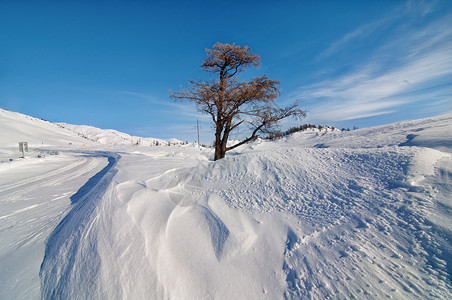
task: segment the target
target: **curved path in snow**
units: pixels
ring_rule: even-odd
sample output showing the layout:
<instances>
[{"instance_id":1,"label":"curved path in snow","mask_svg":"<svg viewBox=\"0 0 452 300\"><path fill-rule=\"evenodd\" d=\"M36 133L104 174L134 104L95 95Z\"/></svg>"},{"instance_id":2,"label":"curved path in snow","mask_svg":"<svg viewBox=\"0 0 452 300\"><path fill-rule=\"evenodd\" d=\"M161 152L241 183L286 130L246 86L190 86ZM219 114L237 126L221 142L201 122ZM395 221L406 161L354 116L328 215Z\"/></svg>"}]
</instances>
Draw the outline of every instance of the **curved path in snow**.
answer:
<instances>
[{"instance_id":1,"label":"curved path in snow","mask_svg":"<svg viewBox=\"0 0 452 300\"><path fill-rule=\"evenodd\" d=\"M108 160L108 165L95 175L72 196L71 200L73 207L65 217L54 230L48 238L46 246L44 259L42 263L40 272L41 282L41 295L43 299L66 299L70 296L67 292L68 283L75 279L83 287L89 285L89 282L96 274L100 265L100 261L97 257L97 252L94 248L96 243L90 244L92 240L85 238L90 232L96 219L94 215L97 201L102 197L117 171L114 167L120 158L119 154L108 152L95 152L90 155L97 157L106 157ZM83 259L89 262L93 265L83 267L75 263L78 257L87 255Z\"/></svg>"},{"instance_id":2,"label":"curved path in snow","mask_svg":"<svg viewBox=\"0 0 452 300\"><path fill-rule=\"evenodd\" d=\"M107 159L102 156L96 156L91 153L86 154L82 152L76 153L69 151L59 150L59 155L46 155L40 158L30 158L15 162L2 164L0 171L0 268L0 299L40 299L40 284L39 272L43 259L47 238L64 217L71 209L70 198L88 179L92 177L107 165Z\"/></svg>"}]
</instances>

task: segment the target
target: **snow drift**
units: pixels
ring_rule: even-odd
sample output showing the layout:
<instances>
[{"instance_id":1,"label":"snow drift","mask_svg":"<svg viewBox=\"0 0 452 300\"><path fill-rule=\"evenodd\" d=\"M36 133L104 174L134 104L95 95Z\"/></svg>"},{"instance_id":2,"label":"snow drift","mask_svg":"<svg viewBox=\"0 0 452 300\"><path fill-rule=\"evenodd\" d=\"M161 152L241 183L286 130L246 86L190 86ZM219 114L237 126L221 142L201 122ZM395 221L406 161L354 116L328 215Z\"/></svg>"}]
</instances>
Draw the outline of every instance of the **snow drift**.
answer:
<instances>
[{"instance_id":1,"label":"snow drift","mask_svg":"<svg viewBox=\"0 0 452 300\"><path fill-rule=\"evenodd\" d=\"M192 147L133 147L129 145L90 145L78 150L52 145L61 155L39 159L45 163L80 165L86 183L54 180L48 187L64 191L59 198L60 216L49 213L57 221L46 227L43 235L30 237L34 231L15 225L25 221L40 224L46 220L44 211L38 208L51 204L52 193L29 180L23 169L5 168L0 173L0 201L10 210L0 216L0 237L6 241L0 250L0 268L7 271L0 281L0 297L11 299L24 295L28 298L161 299L300 299L394 298L398 299L451 298L452 232L451 218L452 166L450 138L452 115L345 132L331 132L319 136L312 132L300 132L275 142L261 141L240 148L221 161L211 162L212 151ZM12 256L19 265L21 254L13 255L14 251L25 253L40 248L39 254L20 268L4 269ZM31 170L36 178L47 178L30 159L20 166ZM28 192L21 194L7 176L14 176ZM29 288L20 289L23 277L33 281ZM57 173L67 177L77 169L71 168ZM18 165L18 160L4 164Z\"/></svg>"}]
</instances>

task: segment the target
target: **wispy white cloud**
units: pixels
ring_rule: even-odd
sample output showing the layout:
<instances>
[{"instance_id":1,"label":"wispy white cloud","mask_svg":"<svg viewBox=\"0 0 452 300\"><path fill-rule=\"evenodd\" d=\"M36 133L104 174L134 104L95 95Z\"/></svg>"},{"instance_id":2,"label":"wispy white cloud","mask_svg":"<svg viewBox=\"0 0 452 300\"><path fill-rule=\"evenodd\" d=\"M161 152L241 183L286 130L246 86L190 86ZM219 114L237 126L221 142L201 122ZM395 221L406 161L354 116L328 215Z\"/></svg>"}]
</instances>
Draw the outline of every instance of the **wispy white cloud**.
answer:
<instances>
[{"instance_id":1,"label":"wispy white cloud","mask_svg":"<svg viewBox=\"0 0 452 300\"><path fill-rule=\"evenodd\" d=\"M345 36L331 44L328 48L323 51L317 56L317 60L321 60L326 58L336 53L341 50L353 41L367 36L384 27L387 25L390 18L389 17L384 19L373 22L369 24L364 25L345 35Z\"/></svg>"},{"instance_id":2,"label":"wispy white cloud","mask_svg":"<svg viewBox=\"0 0 452 300\"><path fill-rule=\"evenodd\" d=\"M404 24L403 31L379 46L374 53L361 61L356 61L355 69L346 74L308 86L303 87L291 96L298 99L311 100L310 117L326 121L336 121L356 119L397 112L397 107L409 103L436 97L445 90L452 91L452 15L447 15L425 24L420 30L418 25ZM345 36L323 52L318 58L326 57L338 51L347 51L347 45L358 38L365 40L378 30L385 30L389 23L399 21L407 16L391 14L378 21L364 25ZM428 4L423 10L420 6L416 7L417 11L424 14L433 10Z\"/></svg>"},{"instance_id":3,"label":"wispy white cloud","mask_svg":"<svg viewBox=\"0 0 452 300\"><path fill-rule=\"evenodd\" d=\"M383 31L389 27L395 22L403 18L410 17L423 17L434 11L437 1L431 1L427 2L410 0L403 5L392 10L380 19L374 21L366 24L364 24L352 31L346 34L341 38L334 42L317 56L317 60L321 60L345 49L352 43L360 43L360 40L364 40L369 37L380 31Z\"/></svg>"}]
</instances>

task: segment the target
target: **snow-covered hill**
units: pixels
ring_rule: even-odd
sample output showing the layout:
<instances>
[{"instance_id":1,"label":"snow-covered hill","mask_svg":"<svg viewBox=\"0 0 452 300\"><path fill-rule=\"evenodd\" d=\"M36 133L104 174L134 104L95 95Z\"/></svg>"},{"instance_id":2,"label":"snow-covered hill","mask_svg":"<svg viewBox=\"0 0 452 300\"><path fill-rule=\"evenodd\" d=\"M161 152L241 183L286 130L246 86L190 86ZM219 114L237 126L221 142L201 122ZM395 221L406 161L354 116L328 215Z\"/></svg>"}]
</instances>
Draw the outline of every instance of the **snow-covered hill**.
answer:
<instances>
[{"instance_id":1,"label":"snow-covered hill","mask_svg":"<svg viewBox=\"0 0 452 300\"><path fill-rule=\"evenodd\" d=\"M82 149L88 146L94 147L99 146L105 147L121 145L148 146L163 145L180 145L184 143L176 139L171 139L165 140L154 138L145 138L133 136L113 130L95 128L95 127L83 125L74 125L63 123L52 123L48 121L18 113L6 110L0 108L0 126L1 130L0 135L1 142L0 153L0 162L3 162L16 159L21 155L18 150L18 142L28 142L31 151L30 155L34 157L46 155L42 151L47 148L70 149Z\"/></svg>"},{"instance_id":2,"label":"snow-covered hill","mask_svg":"<svg viewBox=\"0 0 452 300\"><path fill-rule=\"evenodd\" d=\"M104 145L139 145L143 146L166 145L169 143L175 145L179 145L183 142L176 139L165 140L154 138L146 138L134 136L120 132L115 130L107 129L100 129L95 127L84 125L74 125L63 123L57 123L58 126L69 129L86 138L93 141L98 142Z\"/></svg>"},{"instance_id":3,"label":"snow-covered hill","mask_svg":"<svg viewBox=\"0 0 452 300\"><path fill-rule=\"evenodd\" d=\"M259 141L239 148L222 160L213 163L211 150L193 147L136 147L128 143L112 145L110 139L76 148L67 146L67 141L47 145L47 149L57 151L59 155L4 162L9 168L0 168L0 271L0 299L34 298L145 299L373 299L392 298L399 299L452 298L452 149L451 144L452 114L432 118L345 132L302 132L274 141ZM59 140L61 127L48 123L34 127L37 140L52 135ZM13 129L0 122L2 132L12 134ZM18 126L24 126L22 119L14 118Z\"/></svg>"},{"instance_id":4,"label":"snow-covered hill","mask_svg":"<svg viewBox=\"0 0 452 300\"><path fill-rule=\"evenodd\" d=\"M54 146L63 147L71 144L77 147L81 147L85 144L92 144L92 142L79 136L74 132L67 130L63 130L54 124L47 121L18 113L0 109L0 138L1 142L0 153L0 162L8 161L19 157L18 142L28 142L31 150L41 147Z\"/></svg>"}]
</instances>

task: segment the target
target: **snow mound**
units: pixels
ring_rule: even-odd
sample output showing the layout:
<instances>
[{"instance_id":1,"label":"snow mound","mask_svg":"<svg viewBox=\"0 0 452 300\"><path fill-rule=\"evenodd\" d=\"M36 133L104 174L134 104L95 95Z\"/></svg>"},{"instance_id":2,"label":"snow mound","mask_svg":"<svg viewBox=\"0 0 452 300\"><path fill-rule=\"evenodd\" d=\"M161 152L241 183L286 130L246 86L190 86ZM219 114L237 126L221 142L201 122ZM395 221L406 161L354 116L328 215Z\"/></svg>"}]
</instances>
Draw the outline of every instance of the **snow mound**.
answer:
<instances>
[{"instance_id":1,"label":"snow mound","mask_svg":"<svg viewBox=\"0 0 452 300\"><path fill-rule=\"evenodd\" d=\"M434 168L441 160L450 156L436 150L411 147L391 147L372 149L338 149L288 148L278 147L269 151L263 150L259 155L249 154L228 158L203 170L199 168L191 171L203 187L195 190L202 196L217 195L229 206L251 214L282 214L297 218L285 222L287 233L285 250L279 253L287 287L285 298L369 297L377 299L390 297L401 298L443 297L450 296L450 273L446 267L450 262L450 244L447 239L452 229L449 225L445 236L443 224L439 224L434 216L438 208L435 199L450 197L450 192L439 192L434 183L438 178ZM263 255L261 262L270 258ZM278 290L285 290L283 284ZM449 199L447 207L452 207Z\"/></svg>"},{"instance_id":2,"label":"snow mound","mask_svg":"<svg viewBox=\"0 0 452 300\"><path fill-rule=\"evenodd\" d=\"M211 150L193 147L137 147L128 142L121 144L128 136L77 126L96 142L107 136L105 147L99 142L84 149L64 149L57 159L23 160L23 164L0 171L0 201L6 210L0 216L0 237L5 241L0 248L0 285L0 298L161 299L354 299L397 299L452 298L452 201L452 150L449 139L452 128L452 114L431 118L345 132L329 131L324 134L303 131L275 141L259 140L252 144L239 147L224 159L215 162L208 159L212 154ZM61 137L60 131L72 129L56 128L55 137ZM28 122L15 119L21 127ZM27 278L27 285L21 284L21 278ZM86 178L82 185L79 177Z\"/></svg>"}]
</instances>

